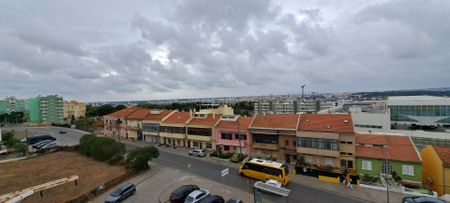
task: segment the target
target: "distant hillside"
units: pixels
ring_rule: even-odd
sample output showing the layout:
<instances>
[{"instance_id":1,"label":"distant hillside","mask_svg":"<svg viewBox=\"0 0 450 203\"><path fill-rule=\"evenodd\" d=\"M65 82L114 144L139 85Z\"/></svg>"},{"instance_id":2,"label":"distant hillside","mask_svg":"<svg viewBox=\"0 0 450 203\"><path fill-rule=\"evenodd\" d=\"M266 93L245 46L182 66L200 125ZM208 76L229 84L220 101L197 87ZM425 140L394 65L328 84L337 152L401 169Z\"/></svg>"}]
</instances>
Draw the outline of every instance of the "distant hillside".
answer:
<instances>
[{"instance_id":1,"label":"distant hillside","mask_svg":"<svg viewBox=\"0 0 450 203\"><path fill-rule=\"evenodd\" d=\"M431 89L411 90L396 90L390 91L370 92L362 92L356 93L354 94L360 95L363 97L378 97L399 96L416 96L420 95L437 96L450 96L450 88L429 88Z\"/></svg>"}]
</instances>

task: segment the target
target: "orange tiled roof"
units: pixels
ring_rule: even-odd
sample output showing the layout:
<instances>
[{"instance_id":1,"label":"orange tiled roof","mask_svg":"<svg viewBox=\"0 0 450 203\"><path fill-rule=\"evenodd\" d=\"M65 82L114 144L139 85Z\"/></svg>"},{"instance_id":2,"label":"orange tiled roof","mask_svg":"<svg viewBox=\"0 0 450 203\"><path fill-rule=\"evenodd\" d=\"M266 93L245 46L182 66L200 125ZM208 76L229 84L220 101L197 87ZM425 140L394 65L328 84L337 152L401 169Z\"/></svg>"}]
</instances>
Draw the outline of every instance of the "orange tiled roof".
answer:
<instances>
[{"instance_id":1,"label":"orange tiled roof","mask_svg":"<svg viewBox=\"0 0 450 203\"><path fill-rule=\"evenodd\" d=\"M434 150L435 150L439 157L442 161L444 165L450 165L450 147L438 146L433 146Z\"/></svg>"},{"instance_id":2,"label":"orange tiled roof","mask_svg":"<svg viewBox=\"0 0 450 203\"><path fill-rule=\"evenodd\" d=\"M299 121L298 130L301 131L311 131L328 132L349 133L354 132L353 127L352 119L350 114L302 114Z\"/></svg>"},{"instance_id":3,"label":"orange tiled roof","mask_svg":"<svg viewBox=\"0 0 450 203\"><path fill-rule=\"evenodd\" d=\"M129 107L131 108L126 108L109 114L105 116L118 117L126 117L133 113L135 111L139 109L136 107Z\"/></svg>"},{"instance_id":4,"label":"orange tiled roof","mask_svg":"<svg viewBox=\"0 0 450 203\"><path fill-rule=\"evenodd\" d=\"M189 117L189 112L174 112L174 113L163 121L163 123L174 124L184 124L189 120L190 116Z\"/></svg>"},{"instance_id":5,"label":"orange tiled roof","mask_svg":"<svg viewBox=\"0 0 450 203\"><path fill-rule=\"evenodd\" d=\"M126 117L126 119L131 120L142 120L149 114L151 110L149 109L142 108L138 108L138 109Z\"/></svg>"},{"instance_id":6,"label":"orange tiled roof","mask_svg":"<svg viewBox=\"0 0 450 203\"><path fill-rule=\"evenodd\" d=\"M293 129L295 130L297 126L299 117L301 115L293 114L257 114L251 124L250 128L266 128L287 129Z\"/></svg>"},{"instance_id":7,"label":"orange tiled roof","mask_svg":"<svg viewBox=\"0 0 450 203\"><path fill-rule=\"evenodd\" d=\"M356 134L355 139L357 144L356 149L356 157L370 158L381 159L385 159L410 162L420 163L421 160L411 140L408 136L394 135L388 135L360 134ZM374 145L384 145L382 146L372 146Z\"/></svg>"},{"instance_id":8,"label":"orange tiled roof","mask_svg":"<svg viewBox=\"0 0 450 203\"><path fill-rule=\"evenodd\" d=\"M207 114L207 117L205 118L193 118L189 121L188 125L193 125L206 126L211 127L215 125L220 118L222 116L217 114L215 115L211 114Z\"/></svg>"},{"instance_id":9,"label":"orange tiled roof","mask_svg":"<svg viewBox=\"0 0 450 203\"><path fill-rule=\"evenodd\" d=\"M238 122L239 124L239 130L247 130L250 124L253 119L253 117L239 117L236 123L236 121L221 120L218 124L217 127L219 128L223 128L227 129L236 130L238 129Z\"/></svg>"},{"instance_id":10,"label":"orange tiled roof","mask_svg":"<svg viewBox=\"0 0 450 203\"><path fill-rule=\"evenodd\" d=\"M167 116L173 111L171 110L162 110L159 114L155 114L151 112L150 113L145 119L146 120L156 121L160 121Z\"/></svg>"}]
</instances>

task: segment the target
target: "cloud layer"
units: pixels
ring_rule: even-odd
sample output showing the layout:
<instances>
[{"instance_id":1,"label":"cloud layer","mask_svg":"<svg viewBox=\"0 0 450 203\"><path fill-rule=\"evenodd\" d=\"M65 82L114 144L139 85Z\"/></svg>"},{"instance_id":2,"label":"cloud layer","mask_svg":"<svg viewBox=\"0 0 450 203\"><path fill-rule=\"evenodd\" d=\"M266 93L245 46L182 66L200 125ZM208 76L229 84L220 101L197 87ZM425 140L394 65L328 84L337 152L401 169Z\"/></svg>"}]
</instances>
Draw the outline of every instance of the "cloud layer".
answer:
<instances>
[{"instance_id":1,"label":"cloud layer","mask_svg":"<svg viewBox=\"0 0 450 203\"><path fill-rule=\"evenodd\" d=\"M419 0L371 1L366 2L356 1L323 1L227 0L182 0L168 3L160 0L148 1L130 1L121 5L119 1L79 1L46 0L42 1L5 1L0 3L0 96L16 95L22 98L42 94L59 94L67 97L89 101L251 95L297 93L301 83L307 84L307 91L326 92L393 89L449 86L450 74L450 25L447 21L450 17L450 2L445 0L425 2Z\"/></svg>"}]
</instances>

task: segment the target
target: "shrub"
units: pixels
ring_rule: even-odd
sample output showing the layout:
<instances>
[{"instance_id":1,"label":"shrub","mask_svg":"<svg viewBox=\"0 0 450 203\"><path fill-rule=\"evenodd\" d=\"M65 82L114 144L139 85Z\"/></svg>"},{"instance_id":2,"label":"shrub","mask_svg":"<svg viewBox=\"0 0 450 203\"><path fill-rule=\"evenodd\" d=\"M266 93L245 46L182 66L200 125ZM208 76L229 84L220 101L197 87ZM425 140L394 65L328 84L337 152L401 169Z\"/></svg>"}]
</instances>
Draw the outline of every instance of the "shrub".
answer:
<instances>
[{"instance_id":1,"label":"shrub","mask_svg":"<svg viewBox=\"0 0 450 203\"><path fill-rule=\"evenodd\" d=\"M2 138L2 141L6 143L7 143L7 141L11 139L12 137L13 139L13 135L14 136L12 132L5 132L7 133L3 133L1 134Z\"/></svg>"},{"instance_id":2,"label":"shrub","mask_svg":"<svg viewBox=\"0 0 450 203\"><path fill-rule=\"evenodd\" d=\"M236 163L241 162L245 159L246 155L239 153L233 153L230 160L231 160L231 161Z\"/></svg>"},{"instance_id":3,"label":"shrub","mask_svg":"<svg viewBox=\"0 0 450 203\"><path fill-rule=\"evenodd\" d=\"M218 151L215 151L211 153L210 152L209 156L214 157L216 157L224 159L228 159L234 154L232 153L220 153L220 155Z\"/></svg>"},{"instance_id":4,"label":"shrub","mask_svg":"<svg viewBox=\"0 0 450 203\"><path fill-rule=\"evenodd\" d=\"M391 176L392 174L393 179L397 182L400 182L402 179L397 173L396 171L392 171Z\"/></svg>"},{"instance_id":5,"label":"shrub","mask_svg":"<svg viewBox=\"0 0 450 203\"><path fill-rule=\"evenodd\" d=\"M145 147L137 148L128 153L126 163L129 170L136 172L148 169L149 168L148 163L148 161L150 161L154 158L155 158L159 157L159 153L158 149L152 146L148 146L150 147Z\"/></svg>"},{"instance_id":6,"label":"shrub","mask_svg":"<svg viewBox=\"0 0 450 203\"><path fill-rule=\"evenodd\" d=\"M125 153L126 152L124 144L116 142L114 139L105 137L98 137L92 134L81 136L79 150L81 154L88 156L100 161L107 161L110 163L116 163L120 161Z\"/></svg>"}]
</instances>

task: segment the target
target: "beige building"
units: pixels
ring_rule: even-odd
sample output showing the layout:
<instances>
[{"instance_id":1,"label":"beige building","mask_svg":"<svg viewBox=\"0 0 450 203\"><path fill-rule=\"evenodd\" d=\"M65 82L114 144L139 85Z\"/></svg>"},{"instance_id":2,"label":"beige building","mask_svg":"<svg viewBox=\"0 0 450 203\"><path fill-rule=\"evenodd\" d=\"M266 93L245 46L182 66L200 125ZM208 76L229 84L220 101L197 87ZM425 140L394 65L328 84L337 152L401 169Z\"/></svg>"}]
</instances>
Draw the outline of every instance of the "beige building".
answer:
<instances>
[{"instance_id":1,"label":"beige building","mask_svg":"<svg viewBox=\"0 0 450 203\"><path fill-rule=\"evenodd\" d=\"M190 112L174 112L162 120L159 125L159 137L157 141L164 144L172 145L176 146L185 147L189 145L186 141L186 124L190 119Z\"/></svg>"},{"instance_id":2,"label":"beige building","mask_svg":"<svg viewBox=\"0 0 450 203\"><path fill-rule=\"evenodd\" d=\"M79 119L81 117L83 117L83 119L86 115L86 104L82 102L73 100L71 101L64 101L64 119L70 120L72 117L72 115L75 119Z\"/></svg>"},{"instance_id":3,"label":"beige building","mask_svg":"<svg viewBox=\"0 0 450 203\"><path fill-rule=\"evenodd\" d=\"M321 168L332 167L336 170L343 170L347 169L351 172L354 172L355 166L355 139L352 121L350 114L303 114L301 116L297 131L297 152L303 157L305 162L310 165Z\"/></svg>"},{"instance_id":4,"label":"beige building","mask_svg":"<svg viewBox=\"0 0 450 203\"><path fill-rule=\"evenodd\" d=\"M187 146L192 148L211 149L215 149L215 145L214 138L215 127L220 120L221 115L215 114L206 114L201 112L197 112L193 114L191 112L191 119L186 123L187 131L186 129L187 135Z\"/></svg>"}]
</instances>

